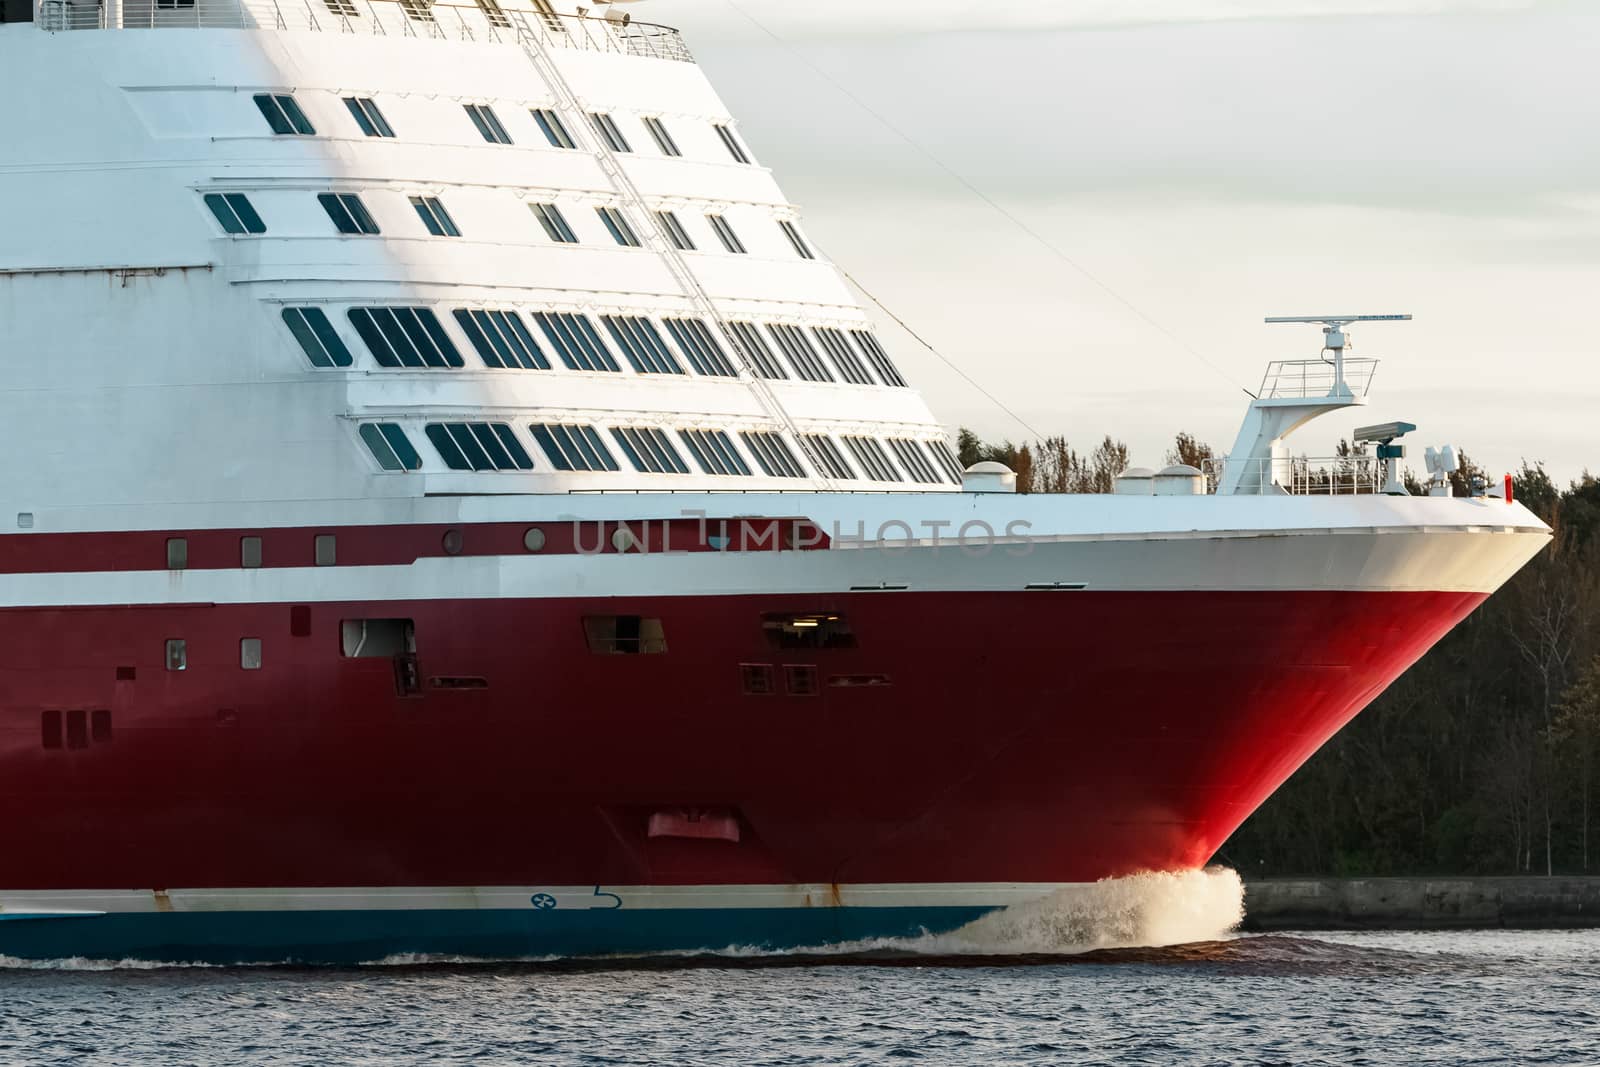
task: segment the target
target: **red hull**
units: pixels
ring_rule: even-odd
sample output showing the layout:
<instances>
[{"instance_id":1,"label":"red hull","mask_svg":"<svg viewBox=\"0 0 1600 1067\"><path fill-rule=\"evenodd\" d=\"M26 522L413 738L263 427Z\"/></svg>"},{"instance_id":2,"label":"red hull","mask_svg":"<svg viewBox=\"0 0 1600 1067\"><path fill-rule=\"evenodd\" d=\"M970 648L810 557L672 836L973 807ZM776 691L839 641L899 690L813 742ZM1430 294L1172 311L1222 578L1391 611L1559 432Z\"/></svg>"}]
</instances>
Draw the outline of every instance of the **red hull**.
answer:
<instances>
[{"instance_id":1,"label":"red hull","mask_svg":"<svg viewBox=\"0 0 1600 1067\"><path fill-rule=\"evenodd\" d=\"M598 600L476 600L310 605L310 635L291 635L291 604L0 610L0 788L10 815L0 880L7 888L760 883L1065 882L1204 864L1235 827L1323 742L1485 597L1477 592L876 593ZM341 657L339 620L355 616L414 618L423 694L398 696L392 661ZM841 611L855 629L856 648L778 651L761 629L762 612ZM604 612L661 617L669 651L660 655L599 655L588 651L581 617ZM80 749L42 747L41 714L50 709L109 709L112 735ZM690 807L733 814L740 839L648 837L650 816ZM777 693L745 695L740 664L774 664ZM816 665L815 695L786 694L784 664ZM188 641L188 670L164 670L164 640ZM239 639L262 638L263 668L240 669ZM434 689L433 677L484 679L487 688Z\"/></svg>"}]
</instances>

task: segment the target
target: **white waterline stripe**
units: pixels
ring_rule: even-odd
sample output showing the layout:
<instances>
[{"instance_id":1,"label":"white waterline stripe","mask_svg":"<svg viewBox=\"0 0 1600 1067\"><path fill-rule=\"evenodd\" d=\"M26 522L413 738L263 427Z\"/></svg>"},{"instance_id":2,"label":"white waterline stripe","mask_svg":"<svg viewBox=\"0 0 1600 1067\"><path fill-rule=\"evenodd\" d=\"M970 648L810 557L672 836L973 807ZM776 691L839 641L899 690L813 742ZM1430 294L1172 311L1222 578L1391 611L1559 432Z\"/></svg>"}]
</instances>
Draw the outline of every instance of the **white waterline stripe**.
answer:
<instances>
[{"instance_id":1,"label":"white waterline stripe","mask_svg":"<svg viewBox=\"0 0 1600 1067\"><path fill-rule=\"evenodd\" d=\"M656 910L851 907L1000 907L1039 898L1070 885L1090 883L908 883L820 885L810 884L672 886L609 886L374 887L32 890L0 890L0 915L55 912L144 914L167 913L395 910L448 910L457 911L554 909L563 910Z\"/></svg>"}]
</instances>

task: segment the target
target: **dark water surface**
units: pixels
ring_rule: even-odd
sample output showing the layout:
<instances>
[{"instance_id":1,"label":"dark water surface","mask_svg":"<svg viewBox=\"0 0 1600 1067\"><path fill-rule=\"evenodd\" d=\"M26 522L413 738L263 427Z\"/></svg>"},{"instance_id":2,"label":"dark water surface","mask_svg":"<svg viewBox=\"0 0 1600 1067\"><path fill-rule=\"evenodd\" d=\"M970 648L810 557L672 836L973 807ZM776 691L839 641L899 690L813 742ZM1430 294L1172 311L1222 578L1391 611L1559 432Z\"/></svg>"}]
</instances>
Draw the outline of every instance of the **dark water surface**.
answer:
<instances>
[{"instance_id":1,"label":"dark water surface","mask_svg":"<svg viewBox=\"0 0 1600 1067\"><path fill-rule=\"evenodd\" d=\"M1600 931L1251 935L1166 949L1117 949L1071 956L935 957L886 952L864 957L713 957L546 964L428 963L343 969L110 967L64 964L0 969L0 1064L716 1064L720 1065L1105 1063L1130 1064L1600 1064Z\"/></svg>"}]
</instances>

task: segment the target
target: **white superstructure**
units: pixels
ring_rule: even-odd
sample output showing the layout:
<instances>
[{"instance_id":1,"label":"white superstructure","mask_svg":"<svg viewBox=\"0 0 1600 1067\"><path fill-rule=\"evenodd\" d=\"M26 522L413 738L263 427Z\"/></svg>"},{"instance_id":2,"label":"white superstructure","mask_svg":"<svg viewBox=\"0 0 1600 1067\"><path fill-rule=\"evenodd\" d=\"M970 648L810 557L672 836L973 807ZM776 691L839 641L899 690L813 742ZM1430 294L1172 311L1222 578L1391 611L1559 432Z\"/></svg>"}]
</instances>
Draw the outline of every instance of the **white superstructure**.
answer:
<instances>
[{"instance_id":1,"label":"white superstructure","mask_svg":"<svg viewBox=\"0 0 1600 1067\"><path fill-rule=\"evenodd\" d=\"M38 2L31 23L0 26L0 63L9 84L39 86L37 100L13 98L0 113L0 212L0 359L8 416L0 433L7 455L30 457L5 473L20 507L608 490L954 489L961 478L940 426L894 366L845 281L817 246L674 31L541 2L469 5L382 0Z\"/></svg>"}]
</instances>

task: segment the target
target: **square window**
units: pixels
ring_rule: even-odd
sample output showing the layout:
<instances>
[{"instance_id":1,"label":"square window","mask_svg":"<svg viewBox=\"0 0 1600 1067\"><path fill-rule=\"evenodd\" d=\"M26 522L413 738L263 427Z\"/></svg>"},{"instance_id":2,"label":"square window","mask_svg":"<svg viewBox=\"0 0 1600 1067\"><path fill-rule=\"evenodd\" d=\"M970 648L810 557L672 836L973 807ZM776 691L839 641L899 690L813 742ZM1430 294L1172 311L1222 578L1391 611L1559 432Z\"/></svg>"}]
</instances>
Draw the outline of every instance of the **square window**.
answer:
<instances>
[{"instance_id":1,"label":"square window","mask_svg":"<svg viewBox=\"0 0 1600 1067\"><path fill-rule=\"evenodd\" d=\"M165 646L165 661L166 669L170 671L183 671L187 669L187 652L185 639L167 639Z\"/></svg>"},{"instance_id":2,"label":"square window","mask_svg":"<svg viewBox=\"0 0 1600 1067\"><path fill-rule=\"evenodd\" d=\"M247 670L260 670L262 663L262 639L255 637L247 637L240 640L240 668Z\"/></svg>"},{"instance_id":3,"label":"square window","mask_svg":"<svg viewBox=\"0 0 1600 1067\"><path fill-rule=\"evenodd\" d=\"M58 710L48 710L41 713L41 744L44 749L59 749L63 747L63 734L62 713Z\"/></svg>"},{"instance_id":4,"label":"square window","mask_svg":"<svg viewBox=\"0 0 1600 1067\"><path fill-rule=\"evenodd\" d=\"M331 534L316 535L314 546L314 560L316 566L332 566L336 564L336 536Z\"/></svg>"},{"instance_id":5,"label":"square window","mask_svg":"<svg viewBox=\"0 0 1600 1067\"><path fill-rule=\"evenodd\" d=\"M820 689L817 666L813 665L785 665L785 682L787 694L792 697L806 697L819 695Z\"/></svg>"},{"instance_id":6,"label":"square window","mask_svg":"<svg viewBox=\"0 0 1600 1067\"><path fill-rule=\"evenodd\" d=\"M586 638L590 651L602 654L661 654L667 651L661 619L627 615L585 617L583 621Z\"/></svg>"},{"instance_id":7,"label":"square window","mask_svg":"<svg viewBox=\"0 0 1600 1067\"><path fill-rule=\"evenodd\" d=\"M262 566L263 542L261 536L245 536L240 539L241 568L258 568Z\"/></svg>"},{"instance_id":8,"label":"square window","mask_svg":"<svg viewBox=\"0 0 1600 1067\"><path fill-rule=\"evenodd\" d=\"M82 709L71 709L66 714L66 748L71 749L83 749L89 746L89 737L86 711Z\"/></svg>"},{"instance_id":9,"label":"square window","mask_svg":"<svg viewBox=\"0 0 1600 1067\"><path fill-rule=\"evenodd\" d=\"M775 695L775 689L773 664L740 664L741 686L744 695Z\"/></svg>"},{"instance_id":10,"label":"square window","mask_svg":"<svg viewBox=\"0 0 1600 1067\"><path fill-rule=\"evenodd\" d=\"M186 538L169 538L166 542L167 569L172 570L179 570L186 569L188 563L187 542Z\"/></svg>"}]
</instances>

